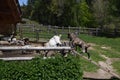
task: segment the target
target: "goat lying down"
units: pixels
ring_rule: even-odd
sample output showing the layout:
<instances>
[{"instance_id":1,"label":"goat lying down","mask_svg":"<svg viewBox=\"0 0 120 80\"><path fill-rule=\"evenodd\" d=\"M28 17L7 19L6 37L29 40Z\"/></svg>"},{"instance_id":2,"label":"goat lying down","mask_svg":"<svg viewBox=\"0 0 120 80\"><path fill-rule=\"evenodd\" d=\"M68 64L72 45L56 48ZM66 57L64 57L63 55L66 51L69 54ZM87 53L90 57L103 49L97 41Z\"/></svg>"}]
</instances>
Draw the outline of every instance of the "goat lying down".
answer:
<instances>
[{"instance_id":1,"label":"goat lying down","mask_svg":"<svg viewBox=\"0 0 120 80\"><path fill-rule=\"evenodd\" d=\"M61 39L61 35L55 35L46 43L45 43L44 47L57 47L62 45L62 43L60 39ZM61 54L65 57L67 57L66 51L64 50L60 50L62 51L46 51L44 56L46 57L50 57L55 55L56 53L60 53Z\"/></svg>"},{"instance_id":2,"label":"goat lying down","mask_svg":"<svg viewBox=\"0 0 120 80\"><path fill-rule=\"evenodd\" d=\"M73 33L68 33L68 37L72 43L73 48L76 48L77 51L77 46L79 46L82 50L83 53L87 53L88 57L89 58L90 58L90 54L88 52L88 48L91 46L79 38Z\"/></svg>"},{"instance_id":3,"label":"goat lying down","mask_svg":"<svg viewBox=\"0 0 120 80\"><path fill-rule=\"evenodd\" d=\"M26 38L18 40L15 36L16 35L12 35L8 37L4 37L0 39L3 41L6 41L10 44L8 45L13 45L22 46L29 45L29 38Z\"/></svg>"}]
</instances>

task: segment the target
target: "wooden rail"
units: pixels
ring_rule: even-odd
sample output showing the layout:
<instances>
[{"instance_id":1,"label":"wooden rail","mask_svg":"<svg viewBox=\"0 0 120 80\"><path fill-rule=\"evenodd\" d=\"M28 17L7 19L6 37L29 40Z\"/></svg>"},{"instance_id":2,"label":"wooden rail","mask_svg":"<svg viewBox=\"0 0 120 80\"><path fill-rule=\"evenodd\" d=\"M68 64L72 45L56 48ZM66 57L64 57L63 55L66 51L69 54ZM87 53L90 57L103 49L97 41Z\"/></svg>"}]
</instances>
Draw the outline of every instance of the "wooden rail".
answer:
<instances>
[{"instance_id":1,"label":"wooden rail","mask_svg":"<svg viewBox=\"0 0 120 80\"><path fill-rule=\"evenodd\" d=\"M26 46L15 46L13 47L10 46L6 47L0 47L0 50L3 51L7 51L20 50L31 50L29 51L33 50L37 50L41 51L45 50L46 52L46 50L51 51L49 50L53 51L54 49L54 51L67 50L71 50L71 47L40 47ZM35 57L6 57L4 58L0 58L1 60L8 61L21 60L31 60Z\"/></svg>"},{"instance_id":2,"label":"wooden rail","mask_svg":"<svg viewBox=\"0 0 120 80\"><path fill-rule=\"evenodd\" d=\"M15 60L19 61L17 60L23 60L21 61L26 60L31 60L35 57L7 57L5 58L0 58L0 60L9 61L17 61Z\"/></svg>"},{"instance_id":3,"label":"wooden rail","mask_svg":"<svg viewBox=\"0 0 120 80\"><path fill-rule=\"evenodd\" d=\"M39 38L49 38L56 34L59 34L66 35L70 32L77 32L79 34L85 34L94 35L98 35L99 29L100 28L90 28L76 27L67 27L61 26L63 27L55 26L47 25L49 26L40 25L28 24L20 24L16 26L18 27L17 30L18 28L18 33L20 37L21 38L30 36L29 37L29 38L33 38L37 41L39 41Z\"/></svg>"},{"instance_id":4,"label":"wooden rail","mask_svg":"<svg viewBox=\"0 0 120 80\"><path fill-rule=\"evenodd\" d=\"M26 46L16 46L12 47L10 46L8 47L0 47L1 52L2 51L5 50L3 51L16 50L71 50L71 47L40 47Z\"/></svg>"},{"instance_id":5,"label":"wooden rail","mask_svg":"<svg viewBox=\"0 0 120 80\"><path fill-rule=\"evenodd\" d=\"M86 34L94 36L105 35L105 34L107 35L120 36L120 29L110 29L102 28L104 29L97 28L93 28L79 27L74 27L68 26L70 27L60 26L62 27L58 26L54 26L48 25L47 26L43 25L26 24L21 24L17 26L19 27L18 30L19 28L18 32L22 38L24 36L32 35L28 37L31 37L36 39L36 41L39 41L39 38L49 38L54 35L57 34L67 35L69 33L73 32L77 32L79 34Z\"/></svg>"}]
</instances>

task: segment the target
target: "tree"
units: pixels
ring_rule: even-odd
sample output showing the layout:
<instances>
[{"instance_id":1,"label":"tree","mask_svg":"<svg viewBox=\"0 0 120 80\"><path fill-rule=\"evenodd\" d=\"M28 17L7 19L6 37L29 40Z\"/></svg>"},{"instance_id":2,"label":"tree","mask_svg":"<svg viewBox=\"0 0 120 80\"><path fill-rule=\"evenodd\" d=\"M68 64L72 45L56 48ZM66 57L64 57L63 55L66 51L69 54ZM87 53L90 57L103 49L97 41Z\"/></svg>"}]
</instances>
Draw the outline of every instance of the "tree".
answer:
<instances>
[{"instance_id":1,"label":"tree","mask_svg":"<svg viewBox=\"0 0 120 80\"><path fill-rule=\"evenodd\" d=\"M28 16L27 11L27 5L23 4L21 7L22 15L22 17L27 18L28 18L27 14Z\"/></svg>"},{"instance_id":2,"label":"tree","mask_svg":"<svg viewBox=\"0 0 120 80\"><path fill-rule=\"evenodd\" d=\"M117 17L120 16L120 9L119 4L120 6L120 0L109 0L110 3L109 8L110 6L109 13L110 11L112 15Z\"/></svg>"},{"instance_id":3,"label":"tree","mask_svg":"<svg viewBox=\"0 0 120 80\"><path fill-rule=\"evenodd\" d=\"M93 13L95 17L96 21L98 24L98 25L103 26L106 22L107 16L109 15L108 8L108 0L93 0L92 4L93 2Z\"/></svg>"},{"instance_id":4,"label":"tree","mask_svg":"<svg viewBox=\"0 0 120 80\"><path fill-rule=\"evenodd\" d=\"M28 4L26 10L27 10L26 13L28 18L31 19L38 21L39 23L46 24L56 25L63 26L89 26L92 20L90 9L87 3L86 4L86 0L28 0Z\"/></svg>"},{"instance_id":5,"label":"tree","mask_svg":"<svg viewBox=\"0 0 120 80\"><path fill-rule=\"evenodd\" d=\"M89 23L91 18L91 14L89 10L89 7L85 1L86 0L75 0L77 1L73 0L66 0L65 4L64 5L64 10L63 8L64 14L63 12L62 18L64 22L64 23L67 27L68 25L73 26L87 26Z\"/></svg>"}]
</instances>

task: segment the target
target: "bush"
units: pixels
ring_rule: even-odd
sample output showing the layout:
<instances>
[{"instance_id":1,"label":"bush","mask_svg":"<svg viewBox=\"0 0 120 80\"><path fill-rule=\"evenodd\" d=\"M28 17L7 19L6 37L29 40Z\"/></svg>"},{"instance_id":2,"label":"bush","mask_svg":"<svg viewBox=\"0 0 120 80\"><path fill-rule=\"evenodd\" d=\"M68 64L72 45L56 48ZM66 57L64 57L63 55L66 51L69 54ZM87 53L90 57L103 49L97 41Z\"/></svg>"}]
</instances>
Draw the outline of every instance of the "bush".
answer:
<instances>
[{"instance_id":1,"label":"bush","mask_svg":"<svg viewBox=\"0 0 120 80\"><path fill-rule=\"evenodd\" d=\"M40 58L36 58L30 61L14 61L10 62L0 61L0 79L3 80L42 80L40 79L45 80L81 80L82 78L82 73L83 75L80 65L80 61L79 57L76 57L70 56L66 58L60 57L62 56L56 56L58 57L47 59L45 59L45 60L39 57Z\"/></svg>"}]
</instances>

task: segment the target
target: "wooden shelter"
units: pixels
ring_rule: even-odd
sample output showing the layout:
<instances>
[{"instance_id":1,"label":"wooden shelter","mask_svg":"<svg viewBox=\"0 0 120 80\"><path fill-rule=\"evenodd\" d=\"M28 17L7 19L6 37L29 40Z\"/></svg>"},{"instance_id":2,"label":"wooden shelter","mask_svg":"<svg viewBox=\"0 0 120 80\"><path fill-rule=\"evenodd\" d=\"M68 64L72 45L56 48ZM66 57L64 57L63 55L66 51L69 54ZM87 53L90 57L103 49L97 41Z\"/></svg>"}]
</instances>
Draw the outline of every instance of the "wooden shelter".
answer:
<instances>
[{"instance_id":1,"label":"wooden shelter","mask_svg":"<svg viewBox=\"0 0 120 80\"><path fill-rule=\"evenodd\" d=\"M21 16L22 14L18 0L0 0L0 34L6 35L10 35L13 31L14 33L16 29L16 24L21 21Z\"/></svg>"}]
</instances>

